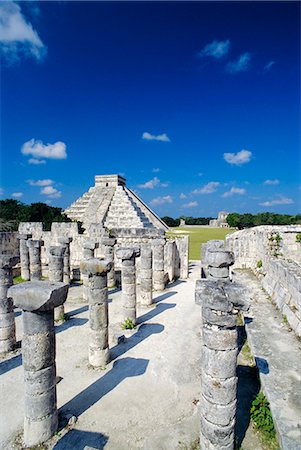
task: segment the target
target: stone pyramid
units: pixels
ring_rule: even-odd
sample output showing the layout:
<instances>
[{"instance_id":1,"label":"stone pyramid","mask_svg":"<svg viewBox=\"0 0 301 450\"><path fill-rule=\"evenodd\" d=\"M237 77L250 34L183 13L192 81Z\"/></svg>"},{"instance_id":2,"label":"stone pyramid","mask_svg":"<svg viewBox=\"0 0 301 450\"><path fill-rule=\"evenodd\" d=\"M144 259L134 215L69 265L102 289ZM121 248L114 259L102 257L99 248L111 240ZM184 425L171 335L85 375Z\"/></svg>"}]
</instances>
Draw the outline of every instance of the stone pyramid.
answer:
<instances>
[{"instance_id":1,"label":"stone pyramid","mask_svg":"<svg viewBox=\"0 0 301 450\"><path fill-rule=\"evenodd\" d=\"M155 228L167 231L168 227L135 193L126 187L126 180L122 177L118 175L97 175L95 178L95 186L92 187L63 212L72 220L82 221L84 229L89 229L90 224L100 224L108 229L117 228Z\"/></svg>"}]
</instances>

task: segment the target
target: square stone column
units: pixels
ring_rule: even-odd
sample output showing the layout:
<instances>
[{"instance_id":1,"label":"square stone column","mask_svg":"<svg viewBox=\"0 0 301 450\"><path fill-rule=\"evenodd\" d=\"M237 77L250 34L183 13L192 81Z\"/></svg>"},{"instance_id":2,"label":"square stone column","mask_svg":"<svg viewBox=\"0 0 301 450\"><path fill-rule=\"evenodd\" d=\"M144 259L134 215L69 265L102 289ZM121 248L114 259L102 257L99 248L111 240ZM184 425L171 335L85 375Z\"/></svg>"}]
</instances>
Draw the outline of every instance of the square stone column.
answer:
<instances>
[{"instance_id":1,"label":"square stone column","mask_svg":"<svg viewBox=\"0 0 301 450\"><path fill-rule=\"evenodd\" d=\"M43 281L32 281L9 287L8 295L13 298L15 305L23 310L23 327L22 354L22 361L24 370L25 396L24 441L26 447L31 447L44 442L54 435L58 426L58 419L56 387L55 344L54 321L54 308L59 306L66 301L68 290L68 284Z\"/></svg>"},{"instance_id":2,"label":"square stone column","mask_svg":"<svg viewBox=\"0 0 301 450\"><path fill-rule=\"evenodd\" d=\"M31 234L19 234L18 237L20 248L20 253L21 273L21 278L26 281L30 279L29 258L29 249L27 245L27 240L33 237L32 236Z\"/></svg>"},{"instance_id":3,"label":"square stone column","mask_svg":"<svg viewBox=\"0 0 301 450\"><path fill-rule=\"evenodd\" d=\"M156 291L161 291L165 289L165 285L164 276L165 275L164 268L164 251L165 239L161 239L153 239L152 244L152 248L153 254L152 252L153 260L152 262L153 266L153 289Z\"/></svg>"}]
</instances>

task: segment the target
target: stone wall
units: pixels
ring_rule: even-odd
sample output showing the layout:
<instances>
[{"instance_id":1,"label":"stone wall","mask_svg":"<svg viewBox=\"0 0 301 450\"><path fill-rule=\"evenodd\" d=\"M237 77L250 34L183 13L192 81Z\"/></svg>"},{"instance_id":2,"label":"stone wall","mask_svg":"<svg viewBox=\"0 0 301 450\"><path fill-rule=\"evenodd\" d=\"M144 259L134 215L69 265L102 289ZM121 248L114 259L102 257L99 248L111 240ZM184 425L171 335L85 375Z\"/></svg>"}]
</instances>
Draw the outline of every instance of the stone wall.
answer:
<instances>
[{"instance_id":1,"label":"stone wall","mask_svg":"<svg viewBox=\"0 0 301 450\"><path fill-rule=\"evenodd\" d=\"M251 268L257 273L262 282L262 286L270 296L273 302L286 318L288 323L298 336L301 336L301 243L296 241L297 234L301 232L301 225L292 225L290 226L260 226L236 232L226 237L226 245L228 249L234 252L235 258L235 263L234 268Z\"/></svg>"},{"instance_id":2,"label":"stone wall","mask_svg":"<svg viewBox=\"0 0 301 450\"><path fill-rule=\"evenodd\" d=\"M17 238L18 234L18 232L0 232L0 253L8 255L19 256L19 242Z\"/></svg>"},{"instance_id":3,"label":"stone wall","mask_svg":"<svg viewBox=\"0 0 301 450\"><path fill-rule=\"evenodd\" d=\"M234 252L235 260L235 268L255 268L258 261L262 261L264 269L271 258L276 256L293 260L297 262L301 262L301 244L296 242L296 235L301 232L301 225L281 226L269 226L260 226L235 232L226 236L226 245L228 249ZM281 237L278 245L277 243L277 235Z\"/></svg>"},{"instance_id":4,"label":"stone wall","mask_svg":"<svg viewBox=\"0 0 301 450\"><path fill-rule=\"evenodd\" d=\"M269 263L269 267L264 278L263 279L262 284L267 293L270 295L271 299L286 318L288 323L298 336L301 336L301 268L300 264L290 261L273 259Z\"/></svg>"}]
</instances>

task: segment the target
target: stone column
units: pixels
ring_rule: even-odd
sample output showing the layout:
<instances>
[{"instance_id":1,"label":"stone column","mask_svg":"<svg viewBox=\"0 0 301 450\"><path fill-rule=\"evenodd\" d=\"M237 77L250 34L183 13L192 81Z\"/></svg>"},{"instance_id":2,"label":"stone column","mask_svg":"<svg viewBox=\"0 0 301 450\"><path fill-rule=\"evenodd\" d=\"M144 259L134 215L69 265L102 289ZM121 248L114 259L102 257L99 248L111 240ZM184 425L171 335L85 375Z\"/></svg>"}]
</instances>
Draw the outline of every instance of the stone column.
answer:
<instances>
[{"instance_id":1,"label":"stone column","mask_svg":"<svg viewBox=\"0 0 301 450\"><path fill-rule=\"evenodd\" d=\"M208 276L207 274L208 279L212 279L224 281L229 281L229 267L234 264L234 257L233 253L222 249L218 250L212 250L209 248L206 252L206 261L208 268Z\"/></svg>"},{"instance_id":2,"label":"stone column","mask_svg":"<svg viewBox=\"0 0 301 450\"><path fill-rule=\"evenodd\" d=\"M9 352L14 350L16 341L15 330L15 321L14 316L13 303L12 299L7 296L8 289L13 283L12 267L19 261L19 258L6 255L0 255L0 354Z\"/></svg>"},{"instance_id":3,"label":"stone column","mask_svg":"<svg viewBox=\"0 0 301 450\"><path fill-rule=\"evenodd\" d=\"M169 282L173 281L175 277L175 267L176 247L175 240L167 239L164 248L164 272L168 274L168 278Z\"/></svg>"},{"instance_id":4,"label":"stone column","mask_svg":"<svg viewBox=\"0 0 301 450\"><path fill-rule=\"evenodd\" d=\"M30 280L29 261L29 249L27 245L27 240L31 238L33 236L30 234L20 234L19 233L18 238L20 242L20 253L21 273L21 278L26 281Z\"/></svg>"},{"instance_id":5,"label":"stone column","mask_svg":"<svg viewBox=\"0 0 301 450\"><path fill-rule=\"evenodd\" d=\"M110 288L115 287L116 283L115 277L114 262L114 245L116 244L116 240L115 238L103 237L101 240L101 244L103 247L104 254L105 260L106 260L111 263L111 268L108 273L107 276L108 284L108 288Z\"/></svg>"},{"instance_id":6,"label":"stone column","mask_svg":"<svg viewBox=\"0 0 301 450\"><path fill-rule=\"evenodd\" d=\"M109 361L108 327L108 300L107 275L111 268L111 262L106 260L94 259L89 259L81 262L80 266L81 272L87 276L88 280L89 321L90 330L89 349L89 363L94 367L104 367Z\"/></svg>"},{"instance_id":7,"label":"stone column","mask_svg":"<svg viewBox=\"0 0 301 450\"><path fill-rule=\"evenodd\" d=\"M94 239L88 239L84 241L83 246L83 258L84 260L88 260L94 258L94 254L95 250L99 246ZM83 283L83 299L88 302L88 279L87 275L83 274L81 274Z\"/></svg>"},{"instance_id":8,"label":"stone column","mask_svg":"<svg viewBox=\"0 0 301 450\"><path fill-rule=\"evenodd\" d=\"M187 279L189 274L189 237L190 236L186 235L181 237L178 241L179 245L180 266L180 278L183 279Z\"/></svg>"},{"instance_id":9,"label":"stone column","mask_svg":"<svg viewBox=\"0 0 301 450\"><path fill-rule=\"evenodd\" d=\"M124 320L131 319L136 324L136 279L135 260L136 256L140 256L140 250L131 248L119 248L116 253L117 257L122 260L121 280L122 286L122 300L123 316Z\"/></svg>"},{"instance_id":10,"label":"stone column","mask_svg":"<svg viewBox=\"0 0 301 450\"><path fill-rule=\"evenodd\" d=\"M63 282L63 266L64 260L65 247L61 246L51 246L49 249L49 269L48 273L50 282ZM54 309L54 318L55 322L64 320L64 303Z\"/></svg>"},{"instance_id":11,"label":"stone column","mask_svg":"<svg viewBox=\"0 0 301 450\"><path fill-rule=\"evenodd\" d=\"M153 239L152 243L153 255L153 289L156 291L161 291L165 289L164 274L165 276L164 269L164 251L165 239Z\"/></svg>"},{"instance_id":12,"label":"stone column","mask_svg":"<svg viewBox=\"0 0 301 450\"><path fill-rule=\"evenodd\" d=\"M236 370L238 349L237 334L237 318L238 308L247 310L247 304L243 300L243 290L240 286L233 284L229 281L229 267L233 262L233 253L222 251L207 252L209 267L227 269L228 277L223 269L222 277L198 280L196 284L196 302L202 306L202 334L203 338L202 355L200 414L200 450L234 450L234 432L236 408L237 401L236 396L237 383Z\"/></svg>"},{"instance_id":13,"label":"stone column","mask_svg":"<svg viewBox=\"0 0 301 450\"><path fill-rule=\"evenodd\" d=\"M152 248L145 246L141 246L140 266L140 301L142 306L148 306L152 304Z\"/></svg>"},{"instance_id":14,"label":"stone column","mask_svg":"<svg viewBox=\"0 0 301 450\"><path fill-rule=\"evenodd\" d=\"M63 282L69 284L70 282L70 244L74 238L70 237L60 237L62 238L58 238L58 243L65 248L64 256L63 261Z\"/></svg>"},{"instance_id":15,"label":"stone column","mask_svg":"<svg viewBox=\"0 0 301 450\"><path fill-rule=\"evenodd\" d=\"M56 393L55 341L54 324L54 308L65 302L68 290L68 284L43 281L32 281L13 286L9 289L8 293L13 299L15 305L23 310L23 326L22 357L24 372L25 392L24 442L26 447L31 447L44 442L57 432L58 422L58 417Z\"/></svg>"},{"instance_id":16,"label":"stone column","mask_svg":"<svg viewBox=\"0 0 301 450\"><path fill-rule=\"evenodd\" d=\"M30 274L30 280L33 281L40 280L42 276L41 255L41 248L44 244L44 240L33 240L31 239L27 241L27 245L29 249Z\"/></svg>"}]
</instances>

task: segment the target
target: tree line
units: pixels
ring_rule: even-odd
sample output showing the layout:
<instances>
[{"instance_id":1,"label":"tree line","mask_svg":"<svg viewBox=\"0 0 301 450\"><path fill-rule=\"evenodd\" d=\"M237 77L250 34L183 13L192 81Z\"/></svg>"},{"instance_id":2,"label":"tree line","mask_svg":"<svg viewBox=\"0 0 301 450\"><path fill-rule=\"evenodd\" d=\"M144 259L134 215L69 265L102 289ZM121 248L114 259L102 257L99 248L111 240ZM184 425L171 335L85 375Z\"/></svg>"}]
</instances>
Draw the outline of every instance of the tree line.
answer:
<instances>
[{"instance_id":1,"label":"tree line","mask_svg":"<svg viewBox=\"0 0 301 450\"><path fill-rule=\"evenodd\" d=\"M51 223L54 222L72 222L67 216L62 213L62 208L50 206L44 203L33 203L29 205L23 203L17 200L12 199L0 200L0 231L17 231L20 222L43 222L45 225L45 230L48 231L51 229Z\"/></svg>"},{"instance_id":2,"label":"tree line","mask_svg":"<svg viewBox=\"0 0 301 450\"><path fill-rule=\"evenodd\" d=\"M252 214L247 213L243 214L235 213L230 213L227 217L227 222L230 227L239 229L248 228L261 225L282 225L301 224L301 214L293 215L280 214L268 212L262 212L264 213Z\"/></svg>"}]
</instances>

